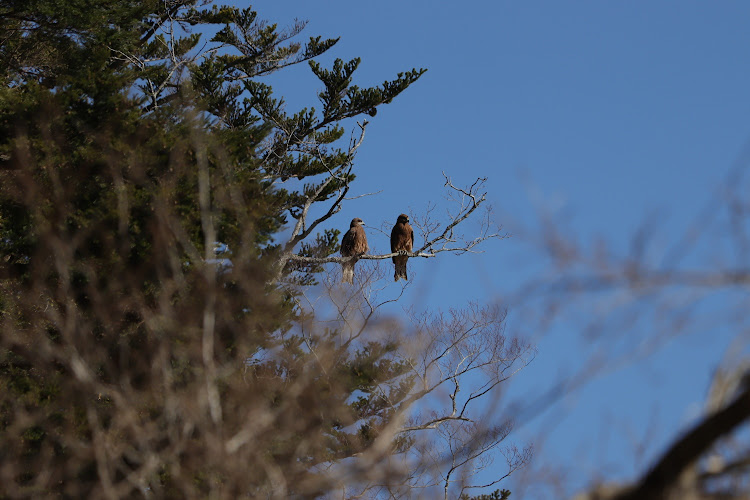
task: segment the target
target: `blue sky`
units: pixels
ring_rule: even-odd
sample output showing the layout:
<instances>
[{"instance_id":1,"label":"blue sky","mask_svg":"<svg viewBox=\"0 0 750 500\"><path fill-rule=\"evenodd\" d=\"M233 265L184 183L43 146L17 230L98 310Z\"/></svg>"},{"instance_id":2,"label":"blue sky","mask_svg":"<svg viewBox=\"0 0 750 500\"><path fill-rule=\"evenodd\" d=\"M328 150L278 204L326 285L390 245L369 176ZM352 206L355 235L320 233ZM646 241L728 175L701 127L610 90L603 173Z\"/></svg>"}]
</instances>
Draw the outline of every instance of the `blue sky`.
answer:
<instances>
[{"instance_id":1,"label":"blue sky","mask_svg":"<svg viewBox=\"0 0 750 500\"><path fill-rule=\"evenodd\" d=\"M418 214L431 201L441 203L444 170L462 185L487 175L488 197L497 211L497 220L512 233L533 226L538 207L554 212L579 236L601 235L622 253L634 232L644 221L657 217L656 247L668 249L715 193L750 135L750 3L682 1L648 2L560 1L441 2L437 1L313 2L299 0L254 3L260 16L287 26L295 17L310 21L304 34L342 38L323 60L363 58L354 84L371 86L413 67L429 69L420 80L372 119L357 161L358 178L351 195L380 191L378 195L351 201L331 223L343 231L355 215L376 226L410 210ZM732 333L717 330L709 337L699 328L649 359L601 378L518 431L520 438L540 442L536 460L569 464L574 458L579 476L572 480L571 490L598 473L618 478L641 471L675 432L694 417L706 391L711 372ZM540 267L519 236L487 244L484 255L460 257L446 256L409 264L415 283L408 300L420 306L450 307L472 300L499 301ZM539 356L512 385L515 396L547 386L564 370L574 370L581 347L576 327L561 322L551 335L538 338ZM269 80L293 108L317 104L314 92L319 87L307 67L299 67ZM643 458L633 458L633 442L649 439ZM370 245L386 252L387 238L371 235ZM510 305L509 335L519 325ZM530 490L523 498L545 497ZM515 488L513 478L503 486ZM648 439L647 429L658 430Z\"/></svg>"}]
</instances>

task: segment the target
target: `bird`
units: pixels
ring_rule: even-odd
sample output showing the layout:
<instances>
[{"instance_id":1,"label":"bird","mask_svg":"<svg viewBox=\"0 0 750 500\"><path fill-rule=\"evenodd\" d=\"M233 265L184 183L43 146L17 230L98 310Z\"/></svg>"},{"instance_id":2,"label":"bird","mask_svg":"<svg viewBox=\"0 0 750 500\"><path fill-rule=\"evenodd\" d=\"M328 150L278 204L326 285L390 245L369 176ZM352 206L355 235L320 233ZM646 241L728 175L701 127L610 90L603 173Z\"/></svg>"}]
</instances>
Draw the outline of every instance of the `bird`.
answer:
<instances>
[{"instance_id":1,"label":"bird","mask_svg":"<svg viewBox=\"0 0 750 500\"><path fill-rule=\"evenodd\" d=\"M404 253L412 251L414 236L413 230L409 223L409 217L405 214L400 214L391 232L391 253L395 252ZM404 255L391 257L395 267L394 281L401 279L408 280L407 273L407 266L408 256Z\"/></svg>"},{"instance_id":2,"label":"bird","mask_svg":"<svg viewBox=\"0 0 750 500\"><path fill-rule=\"evenodd\" d=\"M365 232L363 227L364 223L361 218L355 218L351 221L349 230L345 234L342 239L341 250L341 255L344 257L357 256L366 253L369 249ZM357 259L342 263L342 282L351 284L353 283L354 269Z\"/></svg>"}]
</instances>

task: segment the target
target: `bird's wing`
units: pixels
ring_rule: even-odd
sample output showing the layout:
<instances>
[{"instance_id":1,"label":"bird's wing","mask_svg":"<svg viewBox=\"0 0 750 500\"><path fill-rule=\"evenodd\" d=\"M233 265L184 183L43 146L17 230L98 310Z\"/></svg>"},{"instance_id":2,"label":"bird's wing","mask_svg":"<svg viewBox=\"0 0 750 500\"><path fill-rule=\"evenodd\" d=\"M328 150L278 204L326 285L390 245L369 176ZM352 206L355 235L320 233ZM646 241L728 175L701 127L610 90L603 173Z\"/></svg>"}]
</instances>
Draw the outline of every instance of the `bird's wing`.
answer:
<instances>
[{"instance_id":1,"label":"bird's wing","mask_svg":"<svg viewBox=\"0 0 750 500\"><path fill-rule=\"evenodd\" d=\"M350 256L353 254L355 241L355 232L353 227L347 231L342 239L341 248L341 252L342 256Z\"/></svg>"}]
</instances>

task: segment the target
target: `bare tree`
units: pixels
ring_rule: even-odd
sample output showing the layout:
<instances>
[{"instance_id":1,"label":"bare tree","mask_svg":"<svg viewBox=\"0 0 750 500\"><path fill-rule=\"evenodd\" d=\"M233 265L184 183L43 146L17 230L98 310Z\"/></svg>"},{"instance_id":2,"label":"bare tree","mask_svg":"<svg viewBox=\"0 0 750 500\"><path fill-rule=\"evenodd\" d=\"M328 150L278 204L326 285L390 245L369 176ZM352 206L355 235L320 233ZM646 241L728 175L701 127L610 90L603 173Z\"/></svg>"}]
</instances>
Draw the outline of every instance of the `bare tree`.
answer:
<instances>
[{"instance_id":1,"label":"bare tree","mask_svg":"<svg viewBox=\"0 0 750 500\"><path fill-rule=\"evenodd\" d=\"M340 333L331 341L337 346L365 349L373 340L400 345L392 360L405 366L401 378L380 385L370 400L361 402L390 414L391 424L382 430L373 447L363 454L365 466L360 463L347 467L331 464L326 470L332 484L342 483L342 493L359 497L375 496L383 492L398 498L441 495L447 498L454 498L473 488L490 487L530 461L531 447L520 449L506 441L513 428L513 422L504 416L501 400L501 386L532 361L535 352L533 347L517 338L507 337L504 326L505 312L498 307L473 304L461 309L412 313L408 324L404 324L395 316L386 312L386 306L398 302L408 283L391 292L382 284L385 273L377 260L363 266L354 288L339 285L336 272L331 272L323 283L323 293L304 292L300 300L300 307L316 310L315 318L304 325L309 340L305 345L322 365L330 355L327 347L313 341L315 329L334 328ZM411 444L408 452L388 458L387 462L376 466L385 450L405 441ZM484 483L478 483L476 477L482 470L489 470L485 476L494 478ZM498 455L505 463L504 467L494 465Z\"/></svg>"},{"instance_id":2,"label":"bare tree","mask_svg":"<svg viewBox=\"0 0 750 500\"><path fill-rule=\"evenodd\" d=\"M414 414L402 431L424 440L418 448L422 460L427 460L430 467L428 477L418 479L417 485L422 488L441 486L445 499L460 496L467 489L488 487L497 483L528 462L531 455L531 447L520 451L513 445L507 446L503 444L513 428L513 422L507 417L497 417L503 414L499 393L500 385L530 363L534 355L534 347L516 338L506 338L504 330L505 312L496 307L480 307L474 304L463 310L451 310L446 314L422 314L412 319L419 326L414 341L415 351L412 369L416 379L415 391L411 397L415 401L437 392L439 401ZM477 473L492 466L498 454L506 459L507 467L494 468L493 479L484 483L477 482ZM497 455L490 452L501 447Z\"/></svg>"}]
</instances>

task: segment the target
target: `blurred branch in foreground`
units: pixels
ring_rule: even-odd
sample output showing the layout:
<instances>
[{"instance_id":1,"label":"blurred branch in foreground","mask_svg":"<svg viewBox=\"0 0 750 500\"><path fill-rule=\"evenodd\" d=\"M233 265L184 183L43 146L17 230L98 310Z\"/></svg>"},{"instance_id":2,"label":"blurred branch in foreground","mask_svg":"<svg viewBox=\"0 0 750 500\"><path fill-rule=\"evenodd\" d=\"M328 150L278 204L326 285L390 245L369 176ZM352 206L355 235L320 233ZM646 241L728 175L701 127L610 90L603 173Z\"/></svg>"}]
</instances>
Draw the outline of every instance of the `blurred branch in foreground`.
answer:
<instances>
[{"instance_id":1,"label":"blurred branch in foreground","mask_svg":"<svg viewBox=\"0 0 750 500\"><path fill-rule=\"evenodd\" d=\"M750 497L746 427L750 414L746 381L748 350L747 286L750 282L750 203L747 174L750 154L746 151L693 223L666 246L657 218L652 217L634 233L625 252L615 250L614 237L593 237L589 242L575 236L568 218L541 208L538 227L533 230L514 228L515 236L530 243L546 266L507 299L520 325L539 336L558 327L578 332L569 342L580 347L575 365L543 396L531 404L524 404L518 414L533 417L590 383L621 368L640 363L672 343L691 335L707 345L728 344L725 358L713 360L717 368L705 413L671 439L663 450L647 449L654 459L632 480L609 481L605 472L593 473L592 485L576 499L738 499ZM548 487L558 493L569 490L563 472ZM536 488L546 480L538 478Z\"/></svg>"}]
</instances>

